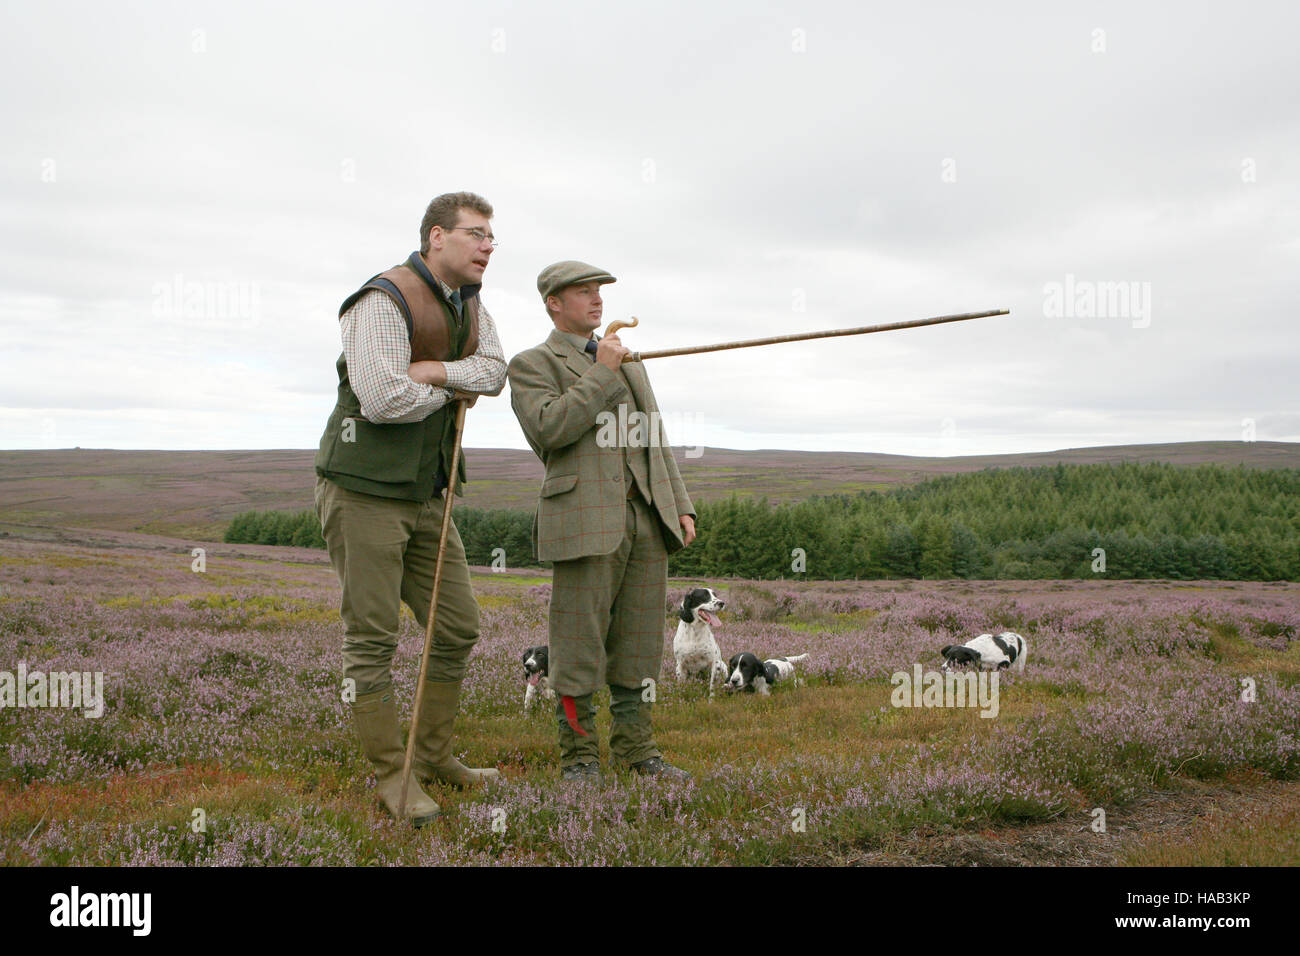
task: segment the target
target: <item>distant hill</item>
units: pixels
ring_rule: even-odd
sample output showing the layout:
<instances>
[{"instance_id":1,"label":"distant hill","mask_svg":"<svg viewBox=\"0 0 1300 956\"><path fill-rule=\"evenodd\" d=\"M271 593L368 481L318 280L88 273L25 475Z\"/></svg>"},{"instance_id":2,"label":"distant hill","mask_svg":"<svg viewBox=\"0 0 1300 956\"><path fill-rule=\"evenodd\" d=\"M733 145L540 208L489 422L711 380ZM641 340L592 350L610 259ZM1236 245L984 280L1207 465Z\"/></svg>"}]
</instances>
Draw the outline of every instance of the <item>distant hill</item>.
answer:
<instances>
[{"instance_id":1,"label":"distant hill","mask_svg":"<svg viewBox=\"0 0 1300 956\"><path fill-rule=\"evenodd\" d=\"M312 507L314 450L231 451L126 451L78 449L74 450L0 451L0 525L32 525L140 532L197 540L219 540L227 523L235 514L252 509L299 509ZM1179 465L1213 463L1264 468L1300 468L1300 443L1218 441L1080 448L1027 454L928 458L866 453L833 453L769 450L747 451L706 448L700 457L687 459L679 448L676 455L692 496L697 500L716 500L734 493L746 497L766 497L773 503L794 502L816 495L887 489L941 475L1008 467L1109 462L1167 462ZM533 508L543 468L529 450L466 449L469 479L465 503L480 508Z\"/></svg>"}]
</instances>

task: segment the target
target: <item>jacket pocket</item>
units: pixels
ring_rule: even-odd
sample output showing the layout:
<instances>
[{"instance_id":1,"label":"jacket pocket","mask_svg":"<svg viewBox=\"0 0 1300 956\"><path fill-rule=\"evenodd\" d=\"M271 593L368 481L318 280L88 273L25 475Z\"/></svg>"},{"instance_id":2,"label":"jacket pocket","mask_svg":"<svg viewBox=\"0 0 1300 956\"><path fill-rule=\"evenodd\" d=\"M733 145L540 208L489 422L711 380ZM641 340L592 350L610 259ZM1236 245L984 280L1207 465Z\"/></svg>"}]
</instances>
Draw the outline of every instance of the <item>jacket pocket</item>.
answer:
<instances>
[{"instance_id":1,"label":"jacket pocket","mask_svg":"<svg viewBox=\"0 0 1300 956\"><path fill-rule=\"evenodd\" d=\"M577 485L578 475L574 474L552 476L545 479L540 494L540 498L548 498L571 491Z\"/></svg>"}]
</instances>

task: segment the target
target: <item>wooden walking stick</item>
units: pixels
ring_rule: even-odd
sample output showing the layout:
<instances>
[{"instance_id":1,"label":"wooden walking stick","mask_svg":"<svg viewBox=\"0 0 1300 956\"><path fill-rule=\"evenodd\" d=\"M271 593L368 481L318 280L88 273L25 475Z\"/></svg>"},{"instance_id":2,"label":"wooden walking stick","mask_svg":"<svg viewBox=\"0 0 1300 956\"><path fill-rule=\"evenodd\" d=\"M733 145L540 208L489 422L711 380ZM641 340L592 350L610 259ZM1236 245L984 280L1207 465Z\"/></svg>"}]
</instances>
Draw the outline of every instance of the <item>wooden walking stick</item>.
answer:
<instances>
[{"instance_id":1,"label":"wooden walking stick","mask_svg":"<svg viewBox=\"0 0 1300 956\"><path fill-rule=\"evenodd\" d=\"M624 363L656 358L685 355L833 337L867 334L1010 314L1008 309L947 315L929 318L854 328L783 335L702 346L655 350L644 352L630 352L622 358ZM629 321L617 320L611 323L605 334L615 334L620 328L633 327L639 324L635 316Z\"/></svg>"},{"instance_id":2,"label":"wooden walking stick","mask_svg":"<svg viewBox=\"0 0 1300 956\"><path fill-rule=\"evenodd\" d=\"M423 645L423 649L404 760L401 793L399 800L398 819L405 819L406 795L411 773L418 724L423 702L425 683L437 610L438 599L454 501L455 485L458 473L462 438L467 407L466 401L462 400L458 404L454 428L455 436L452 460L444 497L444 511L435 566L435 573Z\"/></svg>"}]
</instances>

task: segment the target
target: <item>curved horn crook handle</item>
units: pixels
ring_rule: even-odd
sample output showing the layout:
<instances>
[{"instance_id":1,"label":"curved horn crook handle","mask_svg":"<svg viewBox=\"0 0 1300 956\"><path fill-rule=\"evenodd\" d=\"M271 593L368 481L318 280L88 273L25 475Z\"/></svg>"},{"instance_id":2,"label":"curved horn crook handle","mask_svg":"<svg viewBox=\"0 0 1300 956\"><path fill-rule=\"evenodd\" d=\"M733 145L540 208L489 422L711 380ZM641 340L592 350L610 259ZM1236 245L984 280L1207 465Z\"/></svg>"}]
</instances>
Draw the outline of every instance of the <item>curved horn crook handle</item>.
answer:
<instances>
[{"instance_id":1,"label":"curved horn crook handle","mask_svg":"<svg viewBox=\"0 0 1300 956\"><path fill-rule=\"evenodd\" d=\"M610 323L605 332L605 337L614 334L624 328L633 328L639 325L639 320L634 316L627 321L621 320L616 320ZM630 352L623 357L623 363L634 362L640 360L640 354L636 352Z\"/></svg>"},{"instance_id":2,"label":"curved horn crook handle","mask_svg":"<svg viewBox=\"0 0 1300 956\"><path fill-rule=\"evenodd\" d=\"M610 323L604 334L606 336L614 334L624 328L632 328L639 325L639 320L634 316L626 321L620 320L616 320Z\"/></svg>"}]
</instances>

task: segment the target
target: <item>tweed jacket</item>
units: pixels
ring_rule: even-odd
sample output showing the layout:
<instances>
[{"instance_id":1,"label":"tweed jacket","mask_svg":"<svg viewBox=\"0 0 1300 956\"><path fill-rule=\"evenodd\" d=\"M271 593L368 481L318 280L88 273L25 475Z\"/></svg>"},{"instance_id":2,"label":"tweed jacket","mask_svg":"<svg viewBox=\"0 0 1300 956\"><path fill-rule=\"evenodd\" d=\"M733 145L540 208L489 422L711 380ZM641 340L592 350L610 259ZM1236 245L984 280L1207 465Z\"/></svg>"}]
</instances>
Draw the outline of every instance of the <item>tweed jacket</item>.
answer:
<instances>
[{"instance_id":1,"label":"tweed jacket","mask_svg":"<svg viewBox=\"0 0 1300 956\"><path fill-rule=\"evenodd\" d=\"M600 412L619 414L619 404L635 401L635 408L629 404L625 415L639 408L655 422L648 456L652 503L660 518L666 550L671 554L684 546L679 517L695 514L659 417L659 409L644 369L639 362L622 365L627 380L578 349L557 329L540 345L515 355L508 367L512 407L529 444L546 468L533 526L534 550L539 561L560 561L606 554L618 548L624 538L626 505L624 449L608 442L598 442Z\"/></svg>"}]
</instances>

